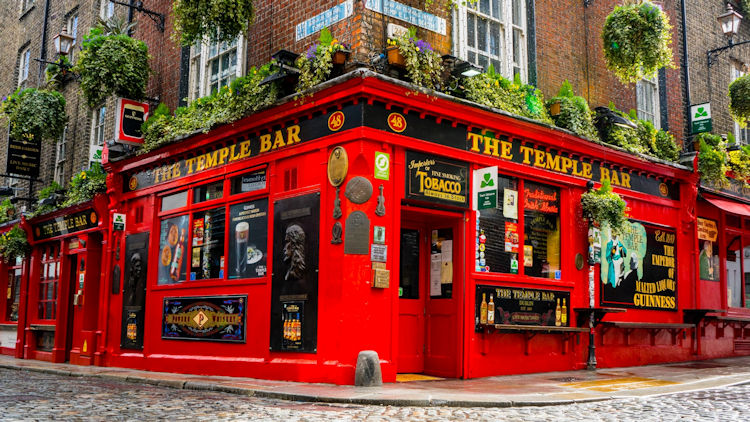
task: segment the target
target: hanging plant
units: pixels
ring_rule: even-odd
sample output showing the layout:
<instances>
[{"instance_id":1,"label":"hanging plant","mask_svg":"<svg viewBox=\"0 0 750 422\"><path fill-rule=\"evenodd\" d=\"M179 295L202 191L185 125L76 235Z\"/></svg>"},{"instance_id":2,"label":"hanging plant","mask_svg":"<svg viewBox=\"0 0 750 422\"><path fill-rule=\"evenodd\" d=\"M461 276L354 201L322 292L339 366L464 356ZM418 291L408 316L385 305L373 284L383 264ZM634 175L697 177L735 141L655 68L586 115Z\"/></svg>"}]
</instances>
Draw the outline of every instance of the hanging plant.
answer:
<instances>
[{"instance_id":1,"label":"hanging plant","mask_svg":"<svg viewBox=\"0 0 750 422\"><path fill-rule=\"evenodd\" d=\"M696 138L699 146L698 163L698 170L701 176L701 180L719 188L728 186L729 184L726 174L729 169L727 165L726 143L721 136L707 133L701 133Z\"/></svg>"},{"instance_id":2,"label":"hanging plant","mask_svg":"<svg viewBox=\"0 0 750 422\"><path fill-rule=\"evenodd\" d=\"M51 63L46 66L45 71L45 82L47 86L53 89L59 89L63 83L70 74L71 64L67 57L68 56L60 56L60 63Z\"/></svg>"},{"instance_id":3,"label":"hanging plant","mask_svg":"<svg viewBox=\"0 0 750 422\"><path fill-rule=\"evenodd\" d=\"M643 1L639 0L615 7L614 11L608 16L602 31L603 49L607 66L623 83L634 83L644 78L651 78L660 68L672 66L671 33L672 27L666 14L649 1Z\"/></svg>"},{"instance_id":4,"label":"hanging plant","mask_svg":"<svg viewBox=\"0 0 750 422\"><path fill-rule=\"evenodd\" d=\"M605 179L599 189L586 192L581 195L581 203L584 217L603 225L608 224L613 233L618 233L624 230L628 221L625 214L626 204L624 200L618 194L613 192L609 180Z\"/></svg>"},{"instance_id":5,"label":"hanging plant","mask_svg":"<svg viewBox=\"0 0 750 422\"><path fill-rule=\"evenodd\" d=\"M153 150L169 143L180 137L188 136L200 131L207 132L215 126L231 122L256 112L271 105L278 99L280 91L278 82L260 85L262 81L273 74L275 68L269 63L258 68L252 67L247 75L236 79L228 86L211 95L192 101L188 106L178 108L172 116L166 105L160 105L143 125L144 142L138 153L142 154Z\"/></svg>"},{"instance_id":6,"label":"hanging plant","mask_svg":"<svg viewBox=\"0 0 750 422\"><path fill-rule=\"evenodd\" d=\"M51 197L54 195L62 196L64 190L61 185L54 181L52 181L49 185L43 188L38 192L37 196L38 200L46 199ZM60 208L59 204L56 203L52 204L37 205L35 209L29 214L31 218L53 212Z\"/></svg>"},{"instance_id":7,"label":"hanging plant","mask_svg":"<svg viewBox=\"0 0 750 422\"><path fill-rule=\"evenodd\" d=\"M82 44L82 50L77 63L73 70L80 75L81 89L89 107L95 107L105 100L109 95L115 95L140 101L145 95L150 69L148 62L149 58L147 46L142 41L134 39L124 34L107 34L101 26L91 30L88 36L84 37Z\"/></svg>"},{"instance_id":8,"label":"hanging plant","mask_svg":"<svg viewBox=\"0 0 750 422\"><path fill-rule=\"evenodd\" d=\"M557 96L550 99L547 103L547 107L550 112L551 117L555 125L569 130L582 137L594 140L599 140L597 131L593 124L592 113L586 100L582 97L575 95L571 85L568 80L565 80L560 89ZM552 107L556 107L555 113L552 113Z\"/></svg>"},{"instance_id":9,"label":"hanging plant","mask_svg":"<svg viewBox=\"0 0 750 422\"><path fill-rule=\"evenodd\" d=\"M15 218L15 208L10 199L11 198L7 198L0 203L0 224L7 223Z\"/></svg>"},{"instance_id":10,"label":"hanging plant","mask_svg":"<svg viewBox=\"0 0 750 422\"><path fill-rule=\"evenodd\" d=\"M18 225L14 225L11 229L1 235L0 236L0 255L5 263L9 263L15 261L16 257L23 256L28 252L30 248L25 231L21 229Z\"/></svg>"},{"instance_id":11,"label":"hanging plant","mask_svg":"<svg viewBox=\"0 0 750 422\"><path fill-rule=\"evenodd\" d=\"M31 88L19 89L4 100L0 106L0 112L5 116L10 127L10 135L18 140L27 137L42 139L58 139L62 134L67 118L65 112L65 99L59 92L41 89Z\"/></svg>"},{"instance_id":12,"label":"hanging plant","mask_svg":"<svg viewBox=\"0 0 750 422\"><path fill-rule=\"evenodd\" d=\"M733 119L739 123L741 127L746 127L748 120L750 120L750 74L747 74L734 80L729 86L729 90L728 94L730 99L729 110Z\"/></svg>"},{"instance_id":13,"label":"hanging plant","mask_svg":"<svg viewBox=\"0 0 750 422\"><path fill-rule=\"evenodd\" d=\"M344 54L348 56L349 52L349 48L335 39L327 28L324 28L320 34L319 42L313 45L303 54L298 57L295 64L300 71L299 80L297 87L297 92L305 91L328 79L331 73L334 64L333 59L335 54Z\"/></svg>"},{"instance_id":14,"label":"hanging plant","mask_svg":"<svg viewBox=\"0 0 750 422\"><path fill-rule=\"evenodd\" d=\"M173 12L175 19L173 36L184 46L188 46L207 38L219 42L229 42L246 32L254 17L254 0L173 0Z\"/></svg>"},{"instance_id":15,"label":"hanging plant","mask_svg":"<svg viewBox=\"0 0 750 422\"><path fill-rule=\"evenodd\" d=\"M105 192L106 188L106 176L107 174L99 163L95 163L87 170L83 171L72 177L67 190L65 198L60 207L63 208L81 203L93 199L97 193Z\"/></svg>"},{"instance_id":16,"label":"hanging plant","mask_svg":"<svg viewBox=\"0 0 750 422\"><path fill-rule=\"evenodd\" d=\"M433 50L431 45L427 42L416 37L416 28L411 27L408 32L399 37L388 40L389 48L396 48L404 58L404 64L406 71L406 75L411 81L415 85L431 89L435 89L439 83L442 70L442 60L439 54Z\"/></svg>"},{"instance_id":17,"label":"hanging plant","mask_svg":"<svg viewBox=\"0 0 750 422\"><path fill-rule=\"evenodd\" d=\"M548 114L541 91L530 85L523 84L517 74L513 82L496 73L491 64L485 73L465 79L462 86L465 97L470 100L478 103L549 124L554 124Z\"/></svg>"}]
</instances>

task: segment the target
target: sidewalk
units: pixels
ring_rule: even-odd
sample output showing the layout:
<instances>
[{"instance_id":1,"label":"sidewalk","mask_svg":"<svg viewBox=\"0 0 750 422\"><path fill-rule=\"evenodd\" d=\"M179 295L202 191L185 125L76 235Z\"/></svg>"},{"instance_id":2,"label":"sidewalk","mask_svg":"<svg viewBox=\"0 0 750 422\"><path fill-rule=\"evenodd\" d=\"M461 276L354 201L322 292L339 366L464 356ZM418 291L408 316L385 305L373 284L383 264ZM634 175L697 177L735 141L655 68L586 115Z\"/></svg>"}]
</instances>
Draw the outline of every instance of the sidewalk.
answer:
<instances>
[{"instance_id":1,"label":"sidewalk","mask_svg":"<svg viewBox=\"0 0 750 422\"><path fill-rule=\"evenodd\" d=\"M42 372L68 376L82 376L156 385L181 389L217 391L259 397L299 401L377 405L412 406L491 407L540 406L604 400L615 398L639 397L706 389L746 383L750 383L750 356L715 360L587 371L573 371L460 380L454 379L389 383L379 387L361 387L303 383L214 376L204 376L142 371L122 368L90 367L17 359L7 356L0 356L0 368Z\"/></svg>"}]
</instances>

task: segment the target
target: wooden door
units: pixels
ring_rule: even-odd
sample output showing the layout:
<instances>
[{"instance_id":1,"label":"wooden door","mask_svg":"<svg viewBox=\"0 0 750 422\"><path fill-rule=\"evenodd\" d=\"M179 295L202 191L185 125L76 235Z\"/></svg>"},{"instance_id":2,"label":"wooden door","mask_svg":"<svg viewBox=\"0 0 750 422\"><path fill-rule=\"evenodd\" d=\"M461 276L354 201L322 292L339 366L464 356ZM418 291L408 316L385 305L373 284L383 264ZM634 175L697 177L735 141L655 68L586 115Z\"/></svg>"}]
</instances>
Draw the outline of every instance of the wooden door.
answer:
<instances>
[{"instance_id":1,"label":"wooden door","mask_svg":"<svg viewBox=\"0 0 750 422\"><path fill-rule=\"evenodd\" d=\"M424 284L422 280L423 267L421 250L423 241L420 228L409 226L401 228L400 243L399 312L399 318L398 373L422 373L424 368L424 333L425 321Z\"/></svg>"}]
</instances>

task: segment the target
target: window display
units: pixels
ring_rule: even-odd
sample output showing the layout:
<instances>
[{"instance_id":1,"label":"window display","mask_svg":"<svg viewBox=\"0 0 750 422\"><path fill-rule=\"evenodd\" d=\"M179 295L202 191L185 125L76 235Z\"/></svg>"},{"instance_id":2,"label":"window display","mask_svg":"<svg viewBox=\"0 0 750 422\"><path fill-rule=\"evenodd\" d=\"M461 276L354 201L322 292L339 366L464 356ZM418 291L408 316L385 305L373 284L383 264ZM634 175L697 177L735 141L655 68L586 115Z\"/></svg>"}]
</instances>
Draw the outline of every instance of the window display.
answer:
<instances>
[{"instance_id":1,"label":"window display","mask_svg":"<svg viewBox=\"0 0 750 422\"><path fill-rule=\"evenodd\" d=\"M481 239L475 254L475 262L479 271L518 274L519 233L518 229L517 198L518 194L517 179L503 176L498 176L498 198L503 198L502 202L498 199L498 207L479 211L479 235Z\"/></svg>"},{"instance_id":2,"label":"window display","mask_svg":"<svg viewBox=\"0 0 750 422\"><path fill-rule=\"evenodd\" d=\"M524 205L524 274L531 276L561 280L560 263L560 193L558 188L530 182L525 182L523 195Z\"/></svg>"},{"instance_id":3,"label":"window display","mask_svg":"<svg viewBox=\"0 0 750 422\"><path fill-rule=\"evenodd\" d=\"M260 200L238 204L230 206L229 241L229 249L228 253L229 261L229 278L247 278L262 277L266 275L268 250L267 245L268 219L267 215L268 207L268 200L264 198Z\"/></svg>"},{"instance_id":4,"label":"window display","mask_svg":"<svg viewBox=\"0 0 750 422\"><path fill-rule=\"evenodd\" d=\"M190 280L195 280L215 278L223 278L223 273L225 265L224 260L224 239L225 213L224 208L220 208L198 212L193 214L192 250L190 258L191 265L190 276Z\"/></svg>"},{"instance_id":5,"label":"window display","mask_svg":"<svg viewBox=\"0 0 750 422\"><path fill-rule=\"evenodd\" d=\"M186 277L186 261L184 257L186 253L186 240L188 224L188 215L184 215L166 219L161 222L160 239L159 247L160 253L158 277L158 285L173 284L185 281Z\"/></svg>"}]
</instances>

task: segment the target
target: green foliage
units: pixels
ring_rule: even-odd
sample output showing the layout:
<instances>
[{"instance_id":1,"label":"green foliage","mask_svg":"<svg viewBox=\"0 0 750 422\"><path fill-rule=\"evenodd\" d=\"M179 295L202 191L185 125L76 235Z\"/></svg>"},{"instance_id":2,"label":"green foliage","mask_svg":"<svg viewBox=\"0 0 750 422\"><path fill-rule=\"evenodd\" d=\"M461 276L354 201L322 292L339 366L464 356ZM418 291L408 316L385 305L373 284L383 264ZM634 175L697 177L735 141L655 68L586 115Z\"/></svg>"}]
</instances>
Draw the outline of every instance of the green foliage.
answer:
<instances>
[{"instance_id":1,"label":"green foliage","mask_svg":"<svg viewBox=\"0 0 750 422\"><path fill-rule=\"evenodd\" d=\"M547 105L548 111L553 104L559 103L560 109L559 114L551 117L555 125L569 130L582 137L598 141L599 137L597 131L593 124L592 113L586 100L582 97L575 95L571 85L568 80L565 80L560 89L557 96L547 101Z\"/></svg>"},{"instance_id":2,"label":"green foliage","mask_svg":"<svg viewBox=\"0 0 750 422\"><path fill-rule=\"evenodd\" d=\"M672 66L671 33L672 27L666 14L650 2L641 0L617 6L607 18L602 31L603 49L608 69L614 73L623 83L634 83L641 79L653 77L657 70L663 67Z\"/></svg>"},{"instance_id":3,"label":"green foliage","mask_svg":"<svg viewBox=\"0 0 750 422\"><path fill-rule=\"evenodd\" d=\"M610 108L618 115L633 122L637 126L635 129L613 125L605 126L602 132L602 141L606 143L618 146L629 152L648 155L668 161L676 162L679 158L679 148L674 140L674 136L668 132L663 130L656 130L651 122L644 120L638 119L635 110L631 110L628 115L614 108L614 104L610 103Z\"/></svg>"},{"instance_id":4,"label":"green foliage","mask_svg":"<svg viewBox=\"0 0 750 422\"><path fill-rule=\"evenodd\" d=\"M727 164L734 179L743 181L745 185L748 185L748 179L750 179L750 146L745 145L735 150L729 151L727 153Z\"/></svg>"},{"instance_id":5,"label":"green foliage","mask_svg":"<svg viewBox=\"0 0 750 422\"><path fill-rule=\"evenodd\" d=\"M389 46L395 46L404 57L407 76L411 81L415 85L431 89L435 89L439 84L442 71L442 60L439 54L432 49L431 45L427 42L417 38L415 28L411 27L408 32L399 37L388 40Z\"/></svg>"},{"instance_id":6,"label":"green foliage","mask_svg":"<svg viewBox=\"0 0 750 422\"><path fill-rule=\"evenodd\" d=\"M614 234L622 232L625 228L628 221L625 215L626 203L619 195L613 192L609 180L605 179L599 189L586 192L581 195L581 203L584 216L585 217L599 223L601 225L608 224Z\"/></svg>"},{"instance_id":7,"label":"green foliage","mask_svg":"<svg viewBox=\"0 0 750 422\"><path fill-rule=\"evenodd\" d=\"M253 0L173 0L173 12L175 20L173 37L185 47L201 41L205 38L220 42L229 42L247 31L249 26L253 19L255 10Z\"/></svg>"},{"instance_id":8,"label":"green foliage","mask_svg":"<svg viewBox=\"0 0 750 422\"><path fill-rule=\"evenodd\" d=\"M150 71L148 50L146 44L142 41L134 39L124 34L107 34L104 28L100 26L91 30L88 36L84 37L82 44L82 49L78 62L73 70L81 76L81 89L88 105L93 108L97 106L109 96L113 94L130 99L139 100L144 97Z\"/></svg>"},{"instance_id":9,"label":"green foliage","mask_svg":"<svg viewBox=\"0 0 750 422\"><path fill-rule=\"evenodd\" d=\"M741 3L743 11L746 13L750 12L750 0L742 0Z\"/></svg>"},{"instance_id":10,"label":"green foliage","mask_svg":"<svg viewBox=\"0 0 750 422\"><path fill-rule=\"evenodd\" d=\"M63 208L81 203L92 199L98 193L106 192L106 173L100 164L94 163L91 168L80 173L72 177L67 190L65 198L60 207Z\"/></svg>"},{"instance_id":11,"label":"green foliage","mask_svg":"<svg viewBox=\"0 0 750 422\"><path fill-rule=\"evenodd\" d=\"M60 60L59 63L51 63L46 66L45 71L45 82L47 86L53 89L59 89L65 78L70 73L71 64L67 57L68 56L60 56Z\"/></svg>"},{"instance_id":12,"label":"green foliage","mask_svg":"<svg viewBox=\"0 0 750 422\"><path fill-rule=\"evenodd\" d=\"M194 100L189 106L178 108L173 116L169 114L168 108L160 106L142 127L145 139L139 153L146 153L171 142L178 138L191 135L198 131L207 132L216 125L228 123L239 119L271 105L278 99L280 90L277 83L259 85L263 80L274 72L270 63L257 69L253 67L246 76L236 79L228 86L209 96Z\"/></svg>"},{"instance_id":13,"label":"green foliage","mask_svg":"<svg viewBox=\"0 0 750 422\"><path fill-rule=\"evenodd\" d=\"M730 101L729 107L731 116L739 123L741 127L745 127L750 119L750 74L747 74L736 79L729 85L728 94Z\"/></svg>"},{"instance_id":14,"label":"green foliage","mask_svg":"<svg viewBox=\"0 0 750 422\"><path fill-rule=\"evenodd\" d=\"M15 208L10 199L11 198L7 198L0 203L0 224L3 224L14 219L15 217Z\"/></svg>"},{"instance_id":15,"label":"green foliage","mask_svg":"<svg viewBox=\"0 0 750 422\"><path fill-rule=\"evenodd\" d=\"M0 236L0 255L5 263L14 262L17 256L24 256L30 249L26 234L18 225L14 225L11 229L1 235Z\"/></svg>"},{"instance_id":16,"label":"green foliage","mask_svg":"<svg viewBox=\"0 0 750 422\"><path fill-rule=\"evenodd\" d=\"M720 136L708 134L701 134L695 138L699 142L698 170L701 175L701 179L717 187L727 187L729 184L726 174L729 169L727 164L726 143Z\"/></svg>"},{"instance_id":17,"label":"green foliage","mask_svg":"<svg viewBox=\"0 0 750 422\"><path fill-rule=\"evenodd\" d=\"M464 93L467 99L487 106L501 109L505 111L549 124L553 123L544 105L544 100L541 91L530 85L523 84L517 76L513 82L496 73L493 66L489 66L486 72L466 79L464 83Z\"/></svg>"},{"instance_id":18,"label":"green foliage","mask_svg":"<svg viewBox=\"0 0 750 422\"><path fill-rule=\"evenodd\" d=\"M672 134L664 130L660 130L655 133L652 145L652 150L658 158L668 161L677 162L680 154L680 149L677 145Z\"/></svg>"},{"instance_id":19,"label":"green foliage","mask_svg":"<svg viewBox=\"0 0 750 422\"><path fill-rule=\"evenodd\" d=\"M311 46L306 53L299 56L295 63L300 72L299 81L297 87L297 92L301 92L307 90L324 81L327 80L333 68L332 58L334 53L338 51L348 51L347 47L332 36L331 31L324 27L320 34L319 42Z\"/></svg>"},{"instance_id":20,"label":"green foliage","mask_svg":"<svg viewBox=\"0 0 750 422\"><path fill-rule=\"evenodd\" d=\"M3 101L0 105L0 114L5 115L10 126L10 135L17 139L32 138L57 139L62 135L67 118L65 112L65 99L59 92L33 88L27 88L22 90L19 88L16 92Z\"/></svg>"},{"instance_id":21,"label":"green foliage","mask_svg":"<svg viewBox=\"0 0 750 422\"><path fill-rule=\"evenodd\" d=\"M37 196L39 200L45 199L50 197L51 195L61 193L64 189L57 182L53 181L53 182L39 191ZM59 209L58 205L47 204L43 205L38 205L32 212L30 217L34 217L50 213Z\"/></svg>"}]
</instances>

